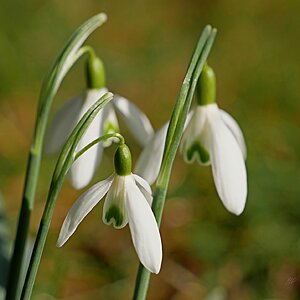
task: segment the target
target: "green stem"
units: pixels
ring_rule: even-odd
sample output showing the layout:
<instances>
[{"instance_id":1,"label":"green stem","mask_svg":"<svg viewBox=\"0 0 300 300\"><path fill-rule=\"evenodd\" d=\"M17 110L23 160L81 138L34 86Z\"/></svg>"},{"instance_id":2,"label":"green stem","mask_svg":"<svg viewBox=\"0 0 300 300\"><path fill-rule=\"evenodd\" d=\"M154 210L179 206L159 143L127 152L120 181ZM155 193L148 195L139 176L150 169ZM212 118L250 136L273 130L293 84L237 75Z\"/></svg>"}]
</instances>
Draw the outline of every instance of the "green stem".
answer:
<instances>
[{"instance_id":1,"label":"green stem","mask_svg":"<svg viewBox=\"0 0 300 300\"><path fill-rule=\"evenodd\" d=\"M201 36L191 61L174 108L170 122L167 134L163 159L154 194L153 199L152 209L155 215L159 227L160 226L162 217L163 210L167 192L170 175L177 150L182 136L184 125L195 90L196 85L202 70L210 51L217 31L209 26L206 26ZM148 270L140 264L137 276L133 300L142 300L146 299L150 278L150 274Z\"/></svg>"},{"instance_id":2,"label":"green stem","mask_svg":"<svg viewBox=\"0 0 300 300\"><path fill-rule=\"evenodd\" d=\"M45 132L49 114L53 100L62 81L66 74L75 62L74 56L82 44L89 35L106 20L106 15L100 14L90 19L77 29L63 49L45 80L42 87L37 112L37 116L33 138L28 160L24 187L22 201L14 247L6 289L6 300L14 300L19 299L20 289L21 273L24 263L25 250L31 214L33 209L42 153L42 149ZM76 59L80 58L77 55Z\"/></svg>"},{"instance_id":3,"label":"green stem","mask_svg":"<svg viewBox=\"0 0 300 300\"><path fill-rule=\"evenodd\" d=\"M14 250L9 271L6 299L15 299L19 293L20 288L19 283L21 274L24 267L24 259L26 243L29 225L30 217L33 207L31 199L32 199L36 188L38 171L40 166L40 155L37 155L30 150L29 156L26 174L25 185L24 189L21 209L19 215L19 220L17 230Z\"/></svg>"},{"instance_id":4,"label":"green stem","mask_svg":"<svg viewBox=\"0 0 300 300\"><path fill-rule=\"evenodd\" d=\"M74 160L78 159L78 158L93 146L98 143L102 141L104 141L110 138L118 138L119 140L119 144L121 145L125 144L125 140L123 136L121 134L117 133L113 133L111 134L106 134L94 140L84 147L79 151L77 153Z\"/></svg>"},{"instance_id":5,"label":"green stem","mask_svg":"<svg viewBox=\"0 0 300 300\"><path fill-rule=\"evenodd\" d=\"M146 269L144 267L141 263L139 266L137 275L136 280L136 284L134 292L133 299L139 300L140 299L146 299L149 286L150 278L151 273Z\"/></svg>"},{"instance_id":6,"label":"green stem","mask_svg":"<svg viewBox=\"0 0 300 300\"><path fill-rule=\"evenodd\" d=\"M45 244L51 221L57 197L63 183L64 178L68 171L74 160L74 152L82 136L101 108L109 102L112 98L112 94L106 93L88 110L72 132L61 153L56 165L52 178L47 200L39 228L33 251L27 273L21 296L21 300L29 300L31 296L35 280Z\"/></svg>"},{"instance_id":7,"label":"green stem","mask_svg":"<svg viewBox=\"0 0 300 300\"><path fill-rule=\"evenodd\" d=\"M96 57L96 54L93 48L94 47L92 47L88 45L84 45L86 46L82 46L78 52L80 51L83 53L80 56L86 53L88 53L90 56L95 57Z\"/></svg>"}]
</instances>

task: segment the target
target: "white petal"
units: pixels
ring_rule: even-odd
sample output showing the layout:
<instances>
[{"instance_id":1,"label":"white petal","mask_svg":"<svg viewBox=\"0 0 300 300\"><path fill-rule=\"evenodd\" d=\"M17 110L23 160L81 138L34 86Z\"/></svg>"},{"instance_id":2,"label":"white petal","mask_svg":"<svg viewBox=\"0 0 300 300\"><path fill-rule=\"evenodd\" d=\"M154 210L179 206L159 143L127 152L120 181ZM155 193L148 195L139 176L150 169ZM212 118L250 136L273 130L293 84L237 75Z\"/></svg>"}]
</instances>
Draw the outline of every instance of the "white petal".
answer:
<instances>
[{"instance_id":1,"label":"white petal","mask_svg":"<svg viewBox=\"0 0 300 300\"><path fill-rule=\"evenodd\" d=\"M115 228L120 229L127 225L128 221L127 216L127 212L125 208L126 203L125 199L126 197L126 193L125 180L127 176L121 176L115 175L114 180L109 190L104 203L103 212L103 222L108 225L112 224Z\"/></svg>"},{"instance_id":2,"label":"white petal","mask_svg":"<svg viewBox=\"0 0 300 300\"><path fill-rule=\"evenodd\" d=\"M139 176L135 174L133 174L134 177L137 185L138 187L141 191L145 197L150 206L152 205L153 198L152 196L152 192L151 188L149 184L146 180Z\"/></svg>"},{"instance_id":3,"label":"white petal","mask_svg":"<svg viewBox=\"0 0 300 300\"><path fill-rule=\"evenodd\" d=\"M140 144L144 147L148 140L153 134L153 129L151 124L149 120L145 114L132 103L123 97L114 94L113 103L116 108L123 117L126 124L133 135Z\"/></svg>"},{"instance_id":4,"label":"white petal","mask_svg":"<svg viewBox=\"0 0 300 300\"><path fill-rule=\"evenodd\" d=\"M184 159L186 163L192 163L196 161L202 165L210 165L209 145L208 138L207 115L207 106L197 106L193 109L193 113L188 124L187 124L181 141L180 150L183 155Z\"/></svg>"},{"instance_id":5,"label":"white petal","mask_svg":"<svg viewBox=\"0 0 300 300\"><path fill-rule=\"evenodd\" d=\"M221 119L221 115L218 113L210 116L211 136L211 155L213 175L217 191L225 207L231 212L237 215L241 214L245 206L247 194L247 177L245 164L241 150L235 138L231 132Z\"/></svg>"},{"instance_id":6,"label":"white petal","mask_svg":"<svg viewBox=\"0 0 300 300\"><path fill-rule=\"evenodd\" d=\"M142 193L136 185L134 180L127 175L126 184L127 201L126 205L128 212L129 225L134 246L140 261L150 272L157 274L160 270L162 258L162 245L158 226L151 208Z\"/></svg>"},{"instance_id":7,"label":"white petal","mask_svg":"<svg viewBox=\"0 0 300 300\"><path fill-rule=\"evenodd\" d=\"M80 112L83 101L83 97L79 96L72 99L66 102L58 111L54 117L51 124L46 137L45 149L46 153L51 154L56 152L60 150L66 141L71 132L75 126Z\"/></svg>"},{"instance_id":8,"label":"white petal","mask_svg":"<svg viewBox=\"0 0 300 300\"><path fill-rule=\"evenodd\" d=\"M236 139L242 151L244 159L246 159L247 154L247 150L245 140L242 132L238 124L230 114L223 110L219 110L221 111L221 115L223 120L232 133Z\"/></svg>"},{"instance_id":9,"label":"white petal","mask_svg":"<svg viewBox=\"0 0 300 300\"><path fill-rule=\"evenodd\" d=\"M106 134L117 133L121 130L119 130L119 126L116 114L114 108L113 104L110 101L103 109L103 134ZM104 147L109 147L113 142L117 142L119 141L118 139L110 138L110 139L102 143Z\"/></svg>"},{"instance_id":10,"label":"white petal","mask_svg":"<svg viewBox=\"0 0 300 300\"><path fill-rule=\"evenodd\" d=\"M65 219L62 226L57 243L57 246L60 247L65 243L74 232L83 219L105 195L111 185L113 179L113 175L104 180L99 182L93 186L80 196L76 202L73 205Z\"/></svg>"},{"instance_id":11,"label":"white petal","mask_svg":"<svg viewBox=\"0 0 300 300\"><path fill-rule=\"evenodd\" d=\"M183 131L185 131L188 125L194 114L194 110L190 110L185 121L184 127Z\"/></svg>"},{"instance_id":12,"label":"white petal","mask_svg":"<svg viewBox=\"0 0 300 300\"><path fill-rule=\"evenodd\" d=\"M88 185L93 177L101 159L103 150L103 146L100 142L92 147L76 160L73 164L68 174L72 185L75 189L80 189ZM102 125L103 111L101 110L96 116L90 125L81 139L76 149L77 152L85 146L94 140L102 135ZM80 113L80 115L77 121L78 122L83 115L107 90L105 88L100 90L91 90L87 92L86 99Z\"/></svg>"},{"instance_id":13,"label":"white petal","mask_svg":"<svg viewBox=\"0 0 300 300\"><path fill-rule=\"evenodd\" d=\"M162 160L164 149L167 131L168 127L168 123L158 130L145 146L135 166L134 174L137 174L146 180L150 185L154 183L158 175L160 168Z\"/></svg>"}]
</instances>

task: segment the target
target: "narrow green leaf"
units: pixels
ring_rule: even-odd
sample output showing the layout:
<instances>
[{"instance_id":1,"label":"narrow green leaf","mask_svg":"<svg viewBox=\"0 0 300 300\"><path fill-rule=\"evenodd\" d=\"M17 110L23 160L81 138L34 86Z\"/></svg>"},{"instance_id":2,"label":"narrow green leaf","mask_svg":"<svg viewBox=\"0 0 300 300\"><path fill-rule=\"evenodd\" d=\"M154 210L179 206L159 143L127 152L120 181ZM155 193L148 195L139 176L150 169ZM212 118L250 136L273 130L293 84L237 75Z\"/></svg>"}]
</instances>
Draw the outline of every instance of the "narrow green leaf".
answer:
<instances>
[{"instance_id":1,"label":"narrow green leaf","mask_svg":"<svg viewBox=\"0 0 300 300\"><path fill-rule=\"evenodd\" d=\"M176 102L169 125L166 140L163 158L154 193L153 200L152 209L155 215L158 225L160 226L170 175L175 157L182 135L184 126L191 103L195 90L196 85L204 65L210 52L216 34L216 30L211 28L208 24L202 33L193 55ZM150 272L141 264L140 264L136 280L136 283L133 298L135 300L144 300L146 299L150 278Z\"/></svg>"},{"instance_id":2,"label":"narrow green leaf","mask_svg":"<svg viewBox=\"0 0 300 300\"><path fill-rule=\"evenodd\" d=\"M106 21L106 15L102 13L89 19L75 31L59 55L50 71L46 77L43 83L40 95L35 128L28 160L25 181L22 203L12 259L11 259L9 275L8 278L6 300L19 299L20 281L22 267L24 264L25 249L31 213L33 208L40 167L45 132L49 114L53 100L66 74L79 57L77 53L84 42L92 32Z\"/></svg>"},{"instance_id":3,"label":"narrow green leaf","mask_svg":"<svg viewBox=\"0 0 300 300\"><path fill-rule=\"evenodd\" d=\"M112 100L113 96L111 93L105 93L85 114L73 130L59 156L53 175L45 207L41 221L30 262L21 296L21 300L30 299L36 276L44 247L49 229L55 205L57 198L62 186L64 179L76 156L75 151L78 144L83 135L97 114L108 102Z\"/></svg>"}]
</instances>

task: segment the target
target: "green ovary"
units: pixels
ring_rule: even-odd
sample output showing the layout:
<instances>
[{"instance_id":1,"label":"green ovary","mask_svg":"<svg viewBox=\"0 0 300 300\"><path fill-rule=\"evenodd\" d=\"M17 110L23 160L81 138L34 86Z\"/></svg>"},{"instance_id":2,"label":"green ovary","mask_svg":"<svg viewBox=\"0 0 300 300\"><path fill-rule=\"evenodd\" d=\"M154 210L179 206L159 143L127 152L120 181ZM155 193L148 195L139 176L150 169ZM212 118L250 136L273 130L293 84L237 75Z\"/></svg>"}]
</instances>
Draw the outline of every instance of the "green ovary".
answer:
<instances>
[{"instance_id":1,"label":"green ovary","mask_svg":"<svg viewBox=\"0 0 300 300\"><path fill-rule=\"evenodd\" d=\"M124 218L122 213L119 208L115 205L112 205L108 210L105 215L105 219L108 224L111 220L112 219L114 219L114 226L119 227L123 224L123 222Z\"/></svg>"},{"instance_id":2,"label":"green ovary","mask_svg":"<svg viewBox=\"0 0 300 300\"><path fill-rule=\"evenodd\" d=\"M198 153L200 160L202 163L206 163L209 161L210 157L209 153L206 150L200 143L196 142L194 142L187 150L187 157L188 161L191 161L194 155L195 155Z\"/></svg>"}]
</instances>

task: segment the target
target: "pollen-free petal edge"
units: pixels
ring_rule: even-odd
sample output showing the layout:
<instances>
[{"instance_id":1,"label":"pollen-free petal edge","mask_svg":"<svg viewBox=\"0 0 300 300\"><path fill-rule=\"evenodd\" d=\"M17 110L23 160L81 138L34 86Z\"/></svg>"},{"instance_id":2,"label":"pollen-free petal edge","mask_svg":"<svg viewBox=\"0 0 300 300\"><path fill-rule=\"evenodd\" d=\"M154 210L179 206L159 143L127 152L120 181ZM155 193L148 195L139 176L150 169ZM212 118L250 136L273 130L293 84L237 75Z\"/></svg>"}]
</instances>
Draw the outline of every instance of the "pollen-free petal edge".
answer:
<instances>
[{"instance_id":1,"label":"pollen-free petal edge","mask_svg":"<svg viewBox=\"0 0 300 300\"><path fill-rule=\"evenodd\" d=\"M77 201L73 205L63 223L59 236L57 243L57 246L60 247L67 241L74 232L83 219L105 195L110 187L113 179L113 174L105 180L101 181L94 185L79 197Z\"/></svg>"}]
</instances>

